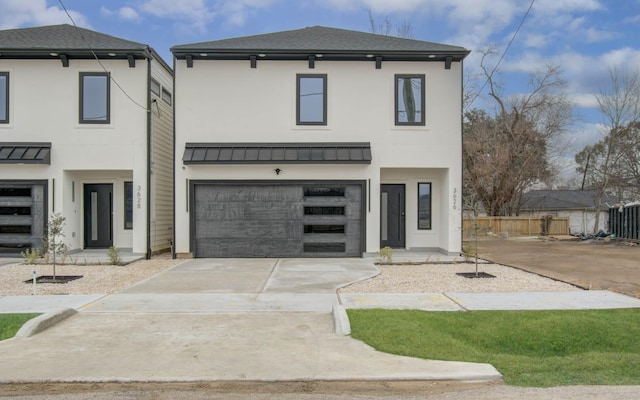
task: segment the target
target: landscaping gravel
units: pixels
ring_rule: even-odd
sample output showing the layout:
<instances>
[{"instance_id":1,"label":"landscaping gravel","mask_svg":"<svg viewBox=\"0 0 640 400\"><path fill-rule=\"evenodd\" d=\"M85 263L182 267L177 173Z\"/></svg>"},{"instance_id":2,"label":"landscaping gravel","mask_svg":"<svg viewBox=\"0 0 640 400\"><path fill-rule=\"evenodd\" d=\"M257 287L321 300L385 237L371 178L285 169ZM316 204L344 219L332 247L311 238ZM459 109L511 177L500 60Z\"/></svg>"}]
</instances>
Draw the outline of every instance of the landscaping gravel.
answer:
<instances>
[{"instance_id":1,"label":"landscaping gravel","mask_svg":"<svg viewBox=\"0 0 640 400\"><path fill-rule=\"evenodd\" d=\"M575 286L510 267L496 264L479 264L478 273L482 272L495 276L495 278L467 278L456 274L459 273L471 273L475 276L475 265L466 263L451 264L393 265L378 265L381 273L374 278L356 283L338 290L342 293L438 293L451 292L468 293L491 292L532 292L581 290Z\"/></svg>"},{"instance_id":2,"label":"landscaping gravel","mask_svg":"<svg viewBox=\"0 0 640 400\"><path fill-rule=\"evenodd\" d=\"M117 292L145 279L149 278L183 261L183 260L172 260L168 253L154 257L150 260L143 260L134 262L125 266L103 265L56 265L56 276L71 275L82 275L82 278L66 283L54 284L50 283L36 285L36 294L41 295L64 294L109 294ZM33 279L33 271L36 270L36 276L53 275L53 265L36 265L14 264L0 267L0 296L33 295L33 284L24 282Z\"/></svg>"},{"instance_id":3,"label":"landscaping gravel","mask_svg":"<svg viewBox=\"0 0 640 400\"><path fill-rule=\"evenodd\" d=\"M514 268L495 264L479 264L478 271L493 275L496 278L464 278L456 273L475 272L475 265L466 263L454 263L452 264L390 265L378 265L381 273L376 277L350 285L338 291L342 293L433 293L456 292L470 293L485 292L511 292L526 291L530 292L579 290L577 287ZM99 265L56 265L56 275L82 275L82 278L63 284L39 284L36 288L38 295L53 294L108 294L120 291L138 282L151 277L183 261L171 259L167 253L150 259L138 261L125 266ZM53 269L52 265L35 265L15 264L0 267L0 296L32 295L33 285L25 282L33 278L33 270L39 275L52 275Z\"/></svg>"}]
</instances>

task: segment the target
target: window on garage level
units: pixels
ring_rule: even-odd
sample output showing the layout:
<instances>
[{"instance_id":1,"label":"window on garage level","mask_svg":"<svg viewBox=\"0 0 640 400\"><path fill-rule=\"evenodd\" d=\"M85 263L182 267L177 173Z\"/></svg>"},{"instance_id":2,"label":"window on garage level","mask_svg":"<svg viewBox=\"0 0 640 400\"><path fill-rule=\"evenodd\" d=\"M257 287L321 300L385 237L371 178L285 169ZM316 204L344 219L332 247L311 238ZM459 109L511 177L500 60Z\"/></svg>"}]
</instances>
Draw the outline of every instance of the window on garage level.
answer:
<instances>
[{"instance_id":1,"label":"window on garage level","mask_svg":"<svg viewBox=\"0 0 640 400\"><path fill-rule=\"evenodd\" d=\"M319 75L299 74L297 77L297 101L296 121L297 125L327 125L327 75Z\"/></svg>"},{"instance_id":2,"label":"window on garage level","mask_svg":"<svg viewBox=\"0 0 640 400\"><path fill-rule=\"evenodd\" d=\"M9 123L9 72L0 72L0 123Z\"/></svg>"},{"instance_id":3,"label":"window on garage level","mask_svg":"<svg viewBox=\"0 0 640 400\"><path fill-rule=\"evenodd\" d=\"M80 124L110 124L110 78L108 73L80 73Z\"/></svg>"},{"instance_id":4,"label":"window on garage level","mask_svg":"<svg viewBox=\"0 0 640 400\"><path fill-rule=\"evenodd\" d=\"M428 230L432 229L431 222L431 183L418 183L418 229L423 230Z\"/></svg>"},{"instance_id":5,"label":"window on garage level","mask_svg":"<svg viewBox=\"0 0 640 400\"><path fill-rule=\"evenodd\" d=\"M425 75L395 75L395 125L412 125L425 126L425 121L424 117L425 113Z\"/></svg>"},{"instance_id":6,"label":"window on garage level","mask_svg":"<svg viewBox=\"0 0 640 400\"><path fill-rule=\"evenodd\" d=\"M124 225L124 229L128 230L133 229L133 182L124 182L124 207L125 211L124 216L125 216Z\"/></svg>"}]
</instances>

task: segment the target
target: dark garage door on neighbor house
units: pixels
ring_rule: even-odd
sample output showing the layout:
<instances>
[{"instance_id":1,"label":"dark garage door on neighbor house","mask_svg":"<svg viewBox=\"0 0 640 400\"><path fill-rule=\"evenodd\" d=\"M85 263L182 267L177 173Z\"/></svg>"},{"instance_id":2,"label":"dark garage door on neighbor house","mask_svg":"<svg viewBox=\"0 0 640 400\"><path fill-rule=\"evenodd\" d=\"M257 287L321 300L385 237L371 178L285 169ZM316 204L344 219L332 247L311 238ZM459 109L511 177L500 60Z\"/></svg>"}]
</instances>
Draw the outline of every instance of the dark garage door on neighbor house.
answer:
<instances>
[{"instance_id":1,"label":"dark garage door on neighbor house","mask_svg":"<svg viewBox=\"0 0 640 400\"><path fill-rule=\"evenodd\" d=\"M0 181L0 253L17 254L29 248L39 248L43 245L41 240L45 232L46 219L46 182L6 181Z\"/></svg>"},{"instance_id":2,"label":"dark garage door on neighbor house","mask_svg":"<svg viewBox=\"0 0 640 400\"><path fill-rule=\"evenodd\" d=\"M191 210L191 247L194 257L362 257L364 234L364 182L355 181L337 182L262 182L256 183L192 182L190 186Z\"/></svg>"}]
</instances>

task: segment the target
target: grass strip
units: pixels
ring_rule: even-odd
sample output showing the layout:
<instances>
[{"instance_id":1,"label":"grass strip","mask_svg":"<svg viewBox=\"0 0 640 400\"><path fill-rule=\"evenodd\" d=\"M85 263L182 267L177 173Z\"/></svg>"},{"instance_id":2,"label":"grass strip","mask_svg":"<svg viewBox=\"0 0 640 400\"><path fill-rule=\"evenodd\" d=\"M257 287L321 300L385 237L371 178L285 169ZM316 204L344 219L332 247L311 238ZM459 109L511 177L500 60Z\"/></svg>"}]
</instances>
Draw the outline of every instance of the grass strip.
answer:
<instances>
[{"instance_id":1,"label":"grass strip","mask_svg":"<svg viewBox=\"0 0 640 400\"><path fill-rule=\"evenodd\" d=\"M27 321L40 315L42 315L38 313L28 313L24 314L0 314L0 340L3 340L14 337L17 332Z\"/></svg>"},{"instance_id":2,"label":"grass strip","mask_svg":"<svg viewBox=\"0 0 640 400\"><path fill-rule=\"evenodd\" d=\"M426 359L490 363L503 374L505 382L510 385L542 387L572 385L640 385L640 309L557 311L482 311L460 312L427 312L415 310L353 310L348 310L353 338L358 339L383 352Z\"/></svg>"}]
</instances>

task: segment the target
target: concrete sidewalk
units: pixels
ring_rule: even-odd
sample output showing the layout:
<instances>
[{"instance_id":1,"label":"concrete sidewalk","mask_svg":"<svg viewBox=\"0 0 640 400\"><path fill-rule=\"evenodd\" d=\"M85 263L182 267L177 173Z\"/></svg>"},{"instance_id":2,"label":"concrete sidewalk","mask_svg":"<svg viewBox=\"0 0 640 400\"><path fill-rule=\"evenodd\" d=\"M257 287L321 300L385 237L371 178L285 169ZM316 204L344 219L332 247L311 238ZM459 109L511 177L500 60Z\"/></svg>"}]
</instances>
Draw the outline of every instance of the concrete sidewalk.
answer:
<instances>
[{"instance_id":1,"label":"concrete sidewalk","mask_svg":"<svg viewBox=\"0 0 640 400\"><path fill-rule=\"evenodd\" d=\"M379 271L368 259L242 259L198 260L185 262L120 293L106 296L28 296L0 298L0 309L6 312L47 312L53 297L57 306L68 306L81 311L64 321L31 337L11 339L0 343L4 363L0 363L0 382L93 381L206 381L239 380L246 381L340 380L496 380L502 377L491 365L423 360L380 353L350 337L336 334L331 310L338 304L348 308L415 308L433 311L459 311L479 309L555 309L640 307L640 300L608 292L588 291L533 293L364 294L335 295L338 287L376 275Z\"/></svg>"}]
</instances>

